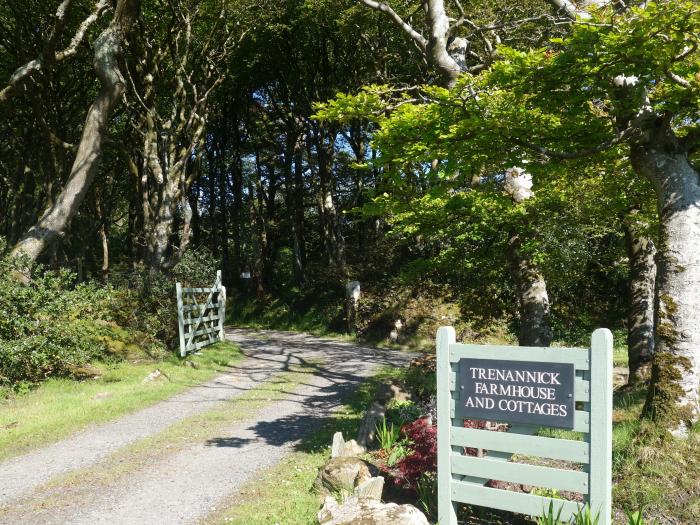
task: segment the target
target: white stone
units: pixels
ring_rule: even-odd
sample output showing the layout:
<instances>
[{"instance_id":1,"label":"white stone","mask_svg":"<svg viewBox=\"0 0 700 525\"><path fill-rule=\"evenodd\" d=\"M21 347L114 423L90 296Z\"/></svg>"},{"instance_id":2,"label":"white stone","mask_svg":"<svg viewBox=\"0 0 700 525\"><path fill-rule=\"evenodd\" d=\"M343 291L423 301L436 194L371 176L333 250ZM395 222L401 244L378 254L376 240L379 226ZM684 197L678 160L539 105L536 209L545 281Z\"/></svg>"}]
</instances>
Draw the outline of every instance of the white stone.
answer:
<instances>
[{"instance_id":1,"label":"white stone","mask_svg":"<svg viewBox=\"0 0 700 525\"><path fill-rule=\"evenodd\" d=\"M360 499L354 496L347 499L344 503L340 505L333 497L326 497L323 506L317 515L320 525L356 525L360 523L364 525L430 525L424 514L412 505L398 505L394 503L384 503L371 499Z\"/></svg>"}]
</instances>

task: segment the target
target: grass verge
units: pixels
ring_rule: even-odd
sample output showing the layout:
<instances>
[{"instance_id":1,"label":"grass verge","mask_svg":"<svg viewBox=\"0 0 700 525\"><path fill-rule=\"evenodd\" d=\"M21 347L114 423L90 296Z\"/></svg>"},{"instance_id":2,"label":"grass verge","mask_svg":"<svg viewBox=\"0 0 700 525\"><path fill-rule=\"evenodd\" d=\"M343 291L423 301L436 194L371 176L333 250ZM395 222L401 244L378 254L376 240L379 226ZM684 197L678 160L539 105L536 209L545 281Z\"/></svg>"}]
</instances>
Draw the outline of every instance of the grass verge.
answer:
<instances>
[{"instance_id":1,"label":"grass verge","mask_svg":"<svg viewBox=\"0 0 700 525\"><path fill-rule=\"evenodd\" d=\"M238 347L230 343L222 342L205 348L200 354L188 358L195 366L185 366L184 361L174 356L162 361L126 361L113 364L94 364L95 378L79 381L68 379L51 379L25 394L0 401L0 461L65 437L91 424L101 423L152 404L211 378L224 368L241 359L242 355ZM170 379L144 383L144 378L157 368Z\"/></svg>"},{"instance_id":2,"label":"grass verge","mask_svg":"<svg viewBox=\"0 0 700 525\"><path fill-rule=\"evenodd\" d=\"M245 486L228 505L206 518L202 523L208 525L222 524L231 525L310 525L316 523L316 517L320 504L320 498L310 490L319 468L328 460L333 433L338 431L342 432L346 439L355 437L365 409L373 398L378 384L389 378L399 376L403 371L392 368L387 368L382 370L370 380L362 384L345 405L329 416L327 422L316 432L305 437L290 455L278 464L264 473L260 479Z\"/></svg>"},{"instance_id":3,"label":"grass verge","mask_svg":"<svg viewBox=\"0 0 700 525\"><path fill-rule=\"evenodd\" d=\"M697 523L700 515L700 434L696 431L685 439L677 439L654 427L650 422L642 421L640 416L645 396L644 388L639 387L617 394L615 401L613 441L613 501L616 517L622 520L622 509L638 510L642 508L649 523L653 522L686 524Z\"/></svg>"}]
</instances>

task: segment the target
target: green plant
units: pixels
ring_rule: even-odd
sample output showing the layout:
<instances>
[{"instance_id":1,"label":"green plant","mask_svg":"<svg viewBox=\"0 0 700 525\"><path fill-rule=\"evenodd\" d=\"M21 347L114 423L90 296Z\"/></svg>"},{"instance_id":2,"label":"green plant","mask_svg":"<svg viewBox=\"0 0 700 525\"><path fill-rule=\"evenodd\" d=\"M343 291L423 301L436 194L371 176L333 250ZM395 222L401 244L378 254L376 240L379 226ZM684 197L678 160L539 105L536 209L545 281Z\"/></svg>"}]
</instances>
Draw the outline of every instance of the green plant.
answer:
<instances>
[{"instance_id":1,"label":"green plant","mask_svg":"<svg viewBox=\"0 0 700 525\"><path fill-rule=\"evenodd\" d=\"M409 400L403 401L394 400L388 406L386 414L386 418L391 421L396 423L400 426L418 419L421 415L421 408L414 402Z\"/></svg>"},{"instance_id":2,"label":"green plant","mask_svg":"<svg viewBox=\"0 0 700 525\"><path fill-rule=\"evenodd\" d=\"M376 433L381 449L387 452L389 452L399 439L400 428L393 425L393 423L387 426L387 419L383 418L381 422L376 427Z\"/></svg>"},{"instance_id":3,"label":"green plant","mask_svg":"<svg viewBox=\"0 0 700 525\"><path fill-rule=\"evenodd\" d=\"M574 515L572 523L575 525L597 525L600 517L600 513L593 514L588 504L584 506L585 507L580 508L578 512Z\"/></svg>"},{"instance_id":4,"label":"green plant","mask_svg":"<svg viewBox=\"0 0 700 525\"><path fill-rule=\"evenodd\" d=\"M627 510L624 511L626 516L628 520L628 525L645 525L646 523L643 514L643 509L632 512ZM655 520L649 524L652 525L656 525L660 522L657 520Z\"/></svg>"},{"instance_id":5,"label":"green plant","mask_svg":"<svg viewBox=\"0 0 700 525\"><path fill-rule=\"evenodd\" d=\"M427 515L434 516L437 502L437 477L435 473L431 472L426 472L418 479L415 485L416 493L418 498L418 502Z\"/></svg>"},{"instance_id":6,"label":"green plant","mask_svg":"<svg viewBox=\"0 0 700 525\"><path fill-rule=\"evenodd\" d=\"M548 509L543 509L541 516L537 517L536 520L537 525L560 525L562 522L560 518L563 511L563 506L559 508L558 512L555 515L554 503L550 501Z\"/></svg>"},{"instance_id":7,"label":"green plant","mask_svg":"<svg viewBox=\"0 0 700 525\"><path fill-rule=\"evenodd\" d=\"M386 462L387 466L392 467L398 462L409 454L410 450L406 442L401 441L395 444L387 458Z\"/></svg>"},{"instance_id":8,"label":"green plant","mask_svg":"<svg viewBox=\"0 0 700 525\"><path fill-rule=\"evenodd\" d=\"M545 488L541 488L537 487L539 488L534 488L531 492L531 494L555 499L562 499L559 493L556 489Z\"/></svg>"}]
</instances>

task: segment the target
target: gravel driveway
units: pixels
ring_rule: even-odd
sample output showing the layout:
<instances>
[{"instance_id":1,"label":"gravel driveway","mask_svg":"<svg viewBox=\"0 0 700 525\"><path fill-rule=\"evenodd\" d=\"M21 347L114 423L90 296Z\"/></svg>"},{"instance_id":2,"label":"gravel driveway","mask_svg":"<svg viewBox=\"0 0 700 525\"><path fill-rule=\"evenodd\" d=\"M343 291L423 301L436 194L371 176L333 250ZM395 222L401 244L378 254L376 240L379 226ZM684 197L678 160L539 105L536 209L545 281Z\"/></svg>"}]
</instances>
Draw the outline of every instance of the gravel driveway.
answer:
<instances>
[{"instance_id":1,"label":"gravel driveway","mask_svg":"<svg viewBox=\"0 0 700 525\"><path fill-rule=\"evenodd\" d=\"M211 381L140 411L83 431L70 438L0 464L0 523L141 524L193 523L209 514L263 469L275 464L305 435L320 427L330 412L341 404L344 397L382 365L405 366L410 358L408 353L380 350L300 333L227 329L227 339L241 346L246 359ZM80 498L70 498L68 487L50 481L68 472L95 466L130 443L159 433L186 417L209 410L259 385L272 375L289 369L295 365L304 365L313 372L295 391L257 411L253 419L226 427L221 435L162 456L154 463L82 494Z\"/></svg>"}]
</instances>

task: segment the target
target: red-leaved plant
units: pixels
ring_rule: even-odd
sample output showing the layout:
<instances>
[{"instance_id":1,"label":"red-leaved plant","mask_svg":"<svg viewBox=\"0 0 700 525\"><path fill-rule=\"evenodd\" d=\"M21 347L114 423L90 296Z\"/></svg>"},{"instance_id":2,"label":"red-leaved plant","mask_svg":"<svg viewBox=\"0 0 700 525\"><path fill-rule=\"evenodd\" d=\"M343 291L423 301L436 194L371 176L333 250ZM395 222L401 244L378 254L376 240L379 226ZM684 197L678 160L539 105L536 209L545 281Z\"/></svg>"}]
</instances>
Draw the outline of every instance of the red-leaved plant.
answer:
<instances>
[{"instance_id":1,"label":"red-leaved plant","mask_svg":"<svg viewBox=\"0 0 700 525\"><path fill-rule=\"evenodd\" d=\"M398 475L394 480L398 485L415 490L422 475L429 472L436 472L437 466L437 429L431 423L429 418L421 418L403 426L401 431L411 443L410 447L411 452L397 463L396 468Z\"/></svg>"}]
</instances>

